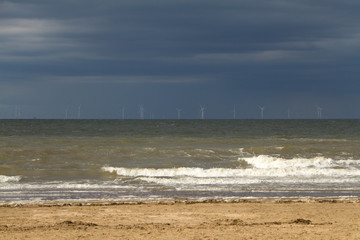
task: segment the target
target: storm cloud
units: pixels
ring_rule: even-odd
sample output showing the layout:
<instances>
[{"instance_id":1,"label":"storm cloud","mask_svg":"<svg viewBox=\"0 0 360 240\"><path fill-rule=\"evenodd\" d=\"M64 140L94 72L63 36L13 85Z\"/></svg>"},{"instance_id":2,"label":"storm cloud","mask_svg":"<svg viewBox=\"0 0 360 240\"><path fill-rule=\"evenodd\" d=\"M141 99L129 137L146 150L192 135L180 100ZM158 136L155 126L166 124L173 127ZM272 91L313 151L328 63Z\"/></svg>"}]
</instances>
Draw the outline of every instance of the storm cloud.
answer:
<instances>
[{"instance_id":1,"label":"storm cloud","mask_svg":"<svg viewBox=\"0 0 360 240\"><path fill-rule=\"evenodd\" d=\"M143 105L147 114L159 118L176 118L176 108L182 108L184 118L199 118L199 104L206 105L207 118L230 118L234 104L237 109L239 118L259 118L257 105L266 105L265 116L269 118L285 118L289 108L294 118L311 118L315 116L316 106L323 106L323 116L329 118L360 118L360 110L356 104L360 99L359 63L360 59L360 2L351 0L339 1L332 0L320 1L275 0L271 1L211 1L165 1L161 0L139 1L99 1L89 0L65 1L39 0L17 1L0 1L0 117L8 118L13 117L14 108L21 109L23 117L62 118L65 111L73 111L73 117L78 106L82 106L82 116L89 118L119 118L122 107L126 109L128 118L137 118L139 105Z\"/></svg>"}]
</instances>

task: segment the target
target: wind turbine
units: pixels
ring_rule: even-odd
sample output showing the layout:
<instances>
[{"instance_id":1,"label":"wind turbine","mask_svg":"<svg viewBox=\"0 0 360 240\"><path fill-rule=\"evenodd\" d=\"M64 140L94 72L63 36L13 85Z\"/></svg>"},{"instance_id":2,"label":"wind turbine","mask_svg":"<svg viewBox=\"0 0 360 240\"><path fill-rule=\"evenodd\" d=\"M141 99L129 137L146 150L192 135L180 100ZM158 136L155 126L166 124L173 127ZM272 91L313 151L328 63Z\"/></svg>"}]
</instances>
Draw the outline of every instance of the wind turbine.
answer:
<instances>
[{"instance_id":1,"label":"wind turbine","mask_svg":"<svg viewBox=\"0 0 360 240\"><path fill-rule=\"evenodd\" d=\"M16 106L14 110L14 119L20 119L21 117L21 108L17 106Z\"/></svg>"},{"instance_id":2,"label":"wind turbine","mask_svg":"<svg viewBox=\"0 0 360 240\"><path fill-rule=\"evenodd\" d=\"M139 110L140 115L140 119L143 120L144 118L144 109L142 105L140 105Z\"/></svg>"},{"instance_id":3,"label":"wind turbine","mask_svg":"<svg viewBox=\"0 0 360 240\"><path fill-rule=\"evenodd\" d=\"M265 107L263 106L258 105L259 108L261 112L261 118L263 121L264 117L264 111Z\"/></svg>"},{"instance_id":4,"label":"wind turbine","mask_svg":"<svg viewBox=\"0 0 360 240\"><path fill-rule=\"evenodd\" d=\"M78 107L78 119L80 119L81 115L81 103Z\"/></svg>"},{"instance_id":5,"label":"wind turbine","mask_svg":"<svg viewBox=\"0 0 360 240\"><path fill-rule=\"evenodd\" d=\"M180 120L181 114L182 109L177 109L178 119L179 120Z\"/></svg>"},{"instance_id":6,"label":"wind turbine","mask_svg":"<svg viewBox=\"0 0 360 240\"><path fill-rule=\"evenodd\" d=\"M290 109L288 107L287 116L288 114L288 119L290 119Z\"/></svg>"},{"instance_id":7,"label":"wind turbine","mask_svg":"<svg viewBox=\"0 0 360 240\"><path fill-rule=\"evenodd\" d=\"M20 112L17 106L16 105L14 112L14 117L15 119L19 119L20 113Z\"/></svg>"},{"instance_id":8,"label":"wind turbine","mask_svg":"<svg viewBox=\"0 0 360 240\"><path fill-rule=\"evenodd\" d=\"M205 106L204 108L201 104L200 106L201 118L203 121L204 119L204 118Z\"/></svg>"},{"instance_id":9,"label":"wind turbine","mask_svg":"<svg viewBox=\"0 0 360 240\"><path fill-rule=\"evenodd\" d=\"M322 111L323 109L321 107L317 106L317 117L318 119L322 119Z\"/></svg>"},{"instance_id":10,"label":"wind turbine","mask_svg":"<svg viewBox=\"0 0 360 240\"><path fill-rule=\"evenodd\" d=\"M149 116L151 121L152 120L154 119L154 113L152 112L150 112Z\"/></svg>"},{"instance_id":11,"label":"wind turbine","mask_svg":"<svg viewBox=\"0 0 360 240\"><path fill-rule=\"evenodd\" d=\"M235 121L236 117L236 109L234 104L233 113L233 118Z\"/></svg>"},{"instance_id":12,"label":"wind turbine","mask_svg":"<svg viewBox=\"0 0 360 240\"><path fill-rule=\"evenodd\" d=\"M125 109L126 108L122 107L122 120L126 119L125 118Z\"/></svg>"}]
</instances>

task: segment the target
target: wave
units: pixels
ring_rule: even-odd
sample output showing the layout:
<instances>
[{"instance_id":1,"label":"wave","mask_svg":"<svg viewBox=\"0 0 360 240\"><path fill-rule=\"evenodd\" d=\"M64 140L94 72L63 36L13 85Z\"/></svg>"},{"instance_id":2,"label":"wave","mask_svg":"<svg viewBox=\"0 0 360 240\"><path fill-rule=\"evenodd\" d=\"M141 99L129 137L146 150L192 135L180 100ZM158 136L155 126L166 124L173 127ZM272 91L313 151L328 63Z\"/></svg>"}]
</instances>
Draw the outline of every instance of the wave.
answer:
<instances>
[{"instance_id":1,"label":"wave","mask_svg":"<svg viewBox=\"0 0 360 240\"><path fill-rule=\"evenodd\" d=\"M353 185L360 181L360 160L336 160L324 157L287 159L264 155L250 157L238 157L241 166L247 166L236 168L208 168L208 169L196 167L162 168L130 168L103 166L102 170L107 172L114 173L121 177L131 177L149 183L153 183L168 186L179 186L187 188L191 186L201 185L214 187L226 185L236 187L258 184L275 187L295 185L308 186L325 186L332 187L336 186Z\"/></svg>"},{"instance_id":2,"label":"wave","mask_svg":"<svg viewBox=\"0 0 360 240\"><path fill-rule=\"evenodd\" d=\"M10 176L0 175L0 183L13 182L19 182L21 180L21 176Z\"/></svg>"},{"instance_id":3,"label":"wave","mask_svg":"<svg viewBox=\"0 0 360 240\"><path fill-rule=\"evenodd\" d=\"M45 189L57 191L55 190L61 190L65 189L72 190L96 190L100 189L104 190L105 189L116 189L117 191L122 190L129 190L137 188L133 186L127 186L121 185L120 186L118 182L110 181L112 182L92 183L87 183L65 182L56 182L34 183L26 183L20 184L10 183L4 184L0 186L0 190L33 190L40 189L44 190Z\"/></svg>"},{"instance_id":4,"label":"wave","mask_svg":"<svg viewBox=\"0 0 360 240\"><path fill-rule=\"evenodd\" d=\"M315 168L319 169L328 168L341 168L356 169L360 169L360 160L351 160L353 159L345 160L335 160L330 158L320 157L322 156L311 158L297 158L287 159L281 158L265 155L256 156L247 158L238 158L239 162L242 160L249 164L255 168L262 169L277 169L300 168Z\"/></svg>"},{"instance_id":5,"label":"wave","mask_svg":"<svg viewBox=\"0 0 360 240\"><path fill-rule=\"evenodd\" d=\"M234 186L253 184L285 184L283 183L292 184L304 184L309 185L314 183L319 184L325 184L329 183L333 184L356 183L359 181L359 178L350 178L346 179L340 178L331 178L311 179L305 178L301 179L297 178L287 179L272 179L250 178L194 178L190 177L180 178L171 178L149 177L140 177L139 179L146 182L154 183L164 185L226 185L236 185Z\"/></svg>"},{"instance_id":6,"label":"wave","mask_svg":"<svg viewBox=\"0 0 360 240\"><path fill-rule=\"evenodd\" d=\"M253 161L246 160L254 167L250 168L212 168L208 169L183 167L179 168L162 168L158 169L152 168L133 168L111 167L103 167L102 170L111 173L115 172L118 176L137 177L184 177L207 178L223 178L246 177L287 177L320 178L327 177L331 178L344 177L360 177L360 170L350 165L353 160L348 160L351 162L345 162L351 167L345 167L345 163L340 164L344 167L340 167L331 161L327 161L326 163L321 163L321 161L316 161L305 163L300 163L295 160L284 163L276 160L271 162L271 159L260 159L250 159Z\"/></svg>"},{"instance_id":7,"label":"wave","mask_svg":"<svg viewBox=\"0 0 360 240\"><path fill-rule=\"evenodd\" d=\"M214 168L212 169L194 168L183 167L179 168L165 168L161 169L147 168L133 168L111 167L103 167L102 170L111 173L115 172L117 175L135 177L141 176L156 177L178 177L182 176L205 177L225 177L231 175L236 175L236 169Z\"/></svg>"},{"instance_id":8,"label":"wave","mask_svg":"<svg viewBox=\"0 0 360 240\"><path fill-rule=\"evenodd\" d=\"M209 169L197 168L170 168L162 169L140 168L127 168L103 167L102 170L108 172L115 173L120 177L132 177L147 184L155 184L170 187L174 187L179 190L188 189L209 191L216 190L222 191L226 189L231 191L245 188L250 189L254 187L260 187L272 189L276 189L284 187L290 189L305 189L309 188L314 189L352 188L357 187L360 180L360 170L355 169L325 168L316 168L293 166L275 164L273 168L269 168L265 169L263 165L259 165L263 168L229 169L231 168L213 168Z\"/></svg>"}]
</instances>

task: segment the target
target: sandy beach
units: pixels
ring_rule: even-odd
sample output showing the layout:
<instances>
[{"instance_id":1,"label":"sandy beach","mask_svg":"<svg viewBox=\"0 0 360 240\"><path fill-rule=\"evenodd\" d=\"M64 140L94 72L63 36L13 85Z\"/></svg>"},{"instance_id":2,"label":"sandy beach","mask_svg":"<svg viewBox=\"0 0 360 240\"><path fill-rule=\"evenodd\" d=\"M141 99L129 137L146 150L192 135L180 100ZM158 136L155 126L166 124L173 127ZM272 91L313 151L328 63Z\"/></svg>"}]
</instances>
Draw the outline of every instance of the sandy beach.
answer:
<instances>
[{"instance_id":1,"label":"sandy beach","mask_svg":"<svg viewBox=\"0 0 360 240\"><path fill-rule=\"evenodd\" d=\"M65 203L10 205L0 207L0 231L1 239L141 239L360 239L360 204L358 200L347 201L331 200L305 200L259 200L231 202L203 202L199 203L189 202L141 203L94 203L85 205L80 203Z\"/></svg>"}]
</instances>

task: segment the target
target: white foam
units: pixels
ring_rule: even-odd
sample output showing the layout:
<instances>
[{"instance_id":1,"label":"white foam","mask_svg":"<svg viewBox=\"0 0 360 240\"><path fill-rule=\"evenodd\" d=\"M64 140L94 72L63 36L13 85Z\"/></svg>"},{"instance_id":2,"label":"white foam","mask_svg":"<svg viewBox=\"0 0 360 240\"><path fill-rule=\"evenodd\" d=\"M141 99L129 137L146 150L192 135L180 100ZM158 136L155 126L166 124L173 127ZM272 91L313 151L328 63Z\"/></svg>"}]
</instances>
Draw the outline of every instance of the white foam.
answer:
<instances>
[{"instance_id":1,"label":"white foam","mask_svg":"<svg viewBox=\"0 0 360 240\"><path fill-rule=\"evenodd\" d=\"M244 154L244 148L238 148L236 149L229 149L229 152L237 155L241 155Z\"/></svg>"},{"instance_id":2,"label":"white foam","mask_svg":"<svg viewBox=\"0 0 360 240\"><path fill-rule=\"evenodd\" d=\"M264 155L257 156L246 158L239 158L239 160L244 160L255 168L262 169L277 169L300 168L353 168L357 165L360 169L360 160L334 160L329 158L321 157L322 156L306 159L308 158L298 158L286 159L275 157Z\"/></svg>"},{"instance_id":3,"label":"white foam","mask_svg":"<svg viewBox=\"0 0 360 240\"><path fill-rule=\"evenodd\" d=\"M85 183L63 182L50 182L38 184L39 183L25 183L21 184L17 183L12 183L8 182L10 183L5 183L1 185L0 186L0 190L20 190L43 189L51 190L66 189L77 189L90 190L95 189L93 190L104 189L113 189L120 190L122 189L127 190L135 188L134 186L130 186L126 185L127 186L117 184L116 182L104 182L103 184L91 183Z\"/></svg>"},{"instance_id":4,"label":"white foam","mask_svg":"<svg viewBox=\"0 0 360 240\"><path fill-rule=\"evenodd\" d=\"M144 168L126 168L104 167L101 169L104 171L117 173L118 176L139 177L185 177L208 178L223 178L246 177L303 177L308 178L315 177L317 178L321 176L324 177L360 177L360 170L356 169L332 168L313 168L301 167L294 165L280 163L276 161L275 163L266 163L257 164L261 167L255 168L238 169L222 168L213 168L209 169L197 168L166 168L162 169ZM269 168L264 168L266 164Z\"/></svg>"},{"instance_id":5,"label":"white foam","mask_svg":"<svg viewBox=\"0 0 360 240\"><path fill-rule=\"evenodd\" d=\"M204 149L195 149L195 151L202 153L212 154L216 153L212 150Z\"/></svg>"},{"instance_id":6,"label":"white foam","mask_svg":"<svg viewBox=\"0 0 360 240\"><path fill-rule=\"evenodd\" d=\"M286 179L280 178L275 179L259 178L197 178L193 178L189 177L181 178L168 178L146 177L142 177L138 179L146 182L153 183L170 186L185 185L193 186L198 185L233 185L240 186L238 185L257 184L264 184L268 183L275 184L281 184L285 183L290 184L311 184L313 183L320 184L333 183L331 184L353 183L357 183L360 179L360 178L352 178L348 179L338 178L320 178L316 179L298 178L290 178Z\"/></svg>"},{"instance_id":7,"label":"white foam","mask_svg":"<svg viewBox=\"0 0 360 240\"><path fill-rule=\"evenodd\" d=\"M0 183L13 182L19 182L21 180L21 176L10 176L0 175Z\"/></svg>"},{"instance_id":8,"label":"white foam","mask_svg":"<svg viewBox=\"0 0 360 240\"><path fill-rule=\"evenodd\" d=\"M156 151L156 148L148 147L144 148L145 151L149 151L152 152Z\"/></svg>"},{"instance_id":9,"label":"white foam","mask_svg":"<svg viewBox=\"0 0 360 240\"><path fill-rule=\"evenodd\" d=\"M252 167L246 168L212 168L208 169L200 168L183 167L177 168L162 168L158 169L152 168L133 168L111 167L103 167L102 171L113 172L120 176L129 177L133 177L146 182L175 187L186 188L204 185L216 188L223 185L232 186L236 188L236 186L257 184L268 185L268 184L281 186L282 185L315 185L338 186L344 184L349 184L353 185L360 181L360 160L335 160L320 156L308 159L304 158L299 158L287 159L264 155L250 157L242 157L238 160L245 161Z\"/></svg>"},{"instance_id":10,"label":"white foam","mask_svg":"<svg viewBox=\"0 0 360 240\"><path fill-rule=\"evenodd\" d=\"M195 168L188 168L184 167L178 168L165 168L161 169L147 168L124 168L118 167L120 168L110 167L103 167L102 170L109 172L115 172L121 176L127 176L136 177L140 176L157 177L176 177L183 176L206 177L218 177L219 175L224 177L227 176L230 169L215 168L211 169Z\"/></svg>"},{"instance_id":11,"label":"white foam","mask_svg":"<svg viewBox=\"0 0 360 240\"><path fill-rule=\"evenodd\" d=\"M190 177L178 178L171 178L141 177L140 180L164 185L216 185L224 185L245 184L252 184L261 182L261 180L260 179L256 179L234 178L194 178Z\"/></svg>"}]
</instances>

